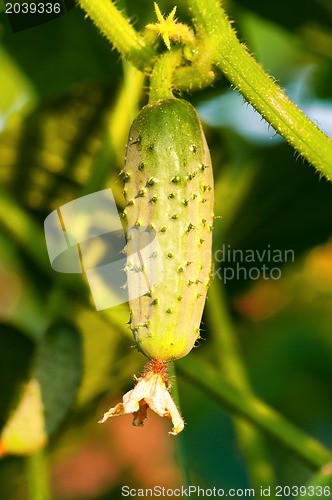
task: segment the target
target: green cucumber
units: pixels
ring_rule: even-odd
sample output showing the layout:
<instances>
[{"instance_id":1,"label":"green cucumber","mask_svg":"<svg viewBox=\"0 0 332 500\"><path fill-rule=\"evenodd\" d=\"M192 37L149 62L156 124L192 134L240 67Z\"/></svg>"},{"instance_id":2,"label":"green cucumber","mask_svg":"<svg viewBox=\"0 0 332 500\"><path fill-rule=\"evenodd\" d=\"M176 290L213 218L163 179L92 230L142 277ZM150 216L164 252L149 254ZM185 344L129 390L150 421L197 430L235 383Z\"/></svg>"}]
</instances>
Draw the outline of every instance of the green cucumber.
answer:
<instances>
[{"instance_id":1,"label":"green cucumber","mask_svg":"<svg viewBox=\"0 0 332 500\"><path fill-rule=\"evenodd\" d=\"M126 207L124 213L128 228L139 227L156 233L160 249L160 255L151 254L149 258L159 257L163 270L163 280L142 296L129 300L131 319L131 327L138 349L148 357L168 362L185 356L192 348L199 337L200 325L210 278L214 192L211 159L200 121L194 108L187 101L173 98L154 102L144 107L135 119L130 129L124 171ZM135 250L130 238L127 244L128 258ZM144 247L144 231L138 231L138 237ZM129 298L131 289L131 281L128 276ZM144 266L139 270L144 273Z\"/></svg>"}]
</instances>

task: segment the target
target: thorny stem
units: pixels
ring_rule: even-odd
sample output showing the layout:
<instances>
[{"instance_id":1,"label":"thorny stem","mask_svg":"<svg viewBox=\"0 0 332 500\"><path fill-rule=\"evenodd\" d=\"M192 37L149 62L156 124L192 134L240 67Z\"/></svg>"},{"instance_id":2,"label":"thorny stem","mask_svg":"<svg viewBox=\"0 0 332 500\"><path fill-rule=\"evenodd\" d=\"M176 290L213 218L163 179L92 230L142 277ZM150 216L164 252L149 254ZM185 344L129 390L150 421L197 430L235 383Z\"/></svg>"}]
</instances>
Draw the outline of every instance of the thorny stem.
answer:
<instances>
[{"instance_id":1,"label":"thorny stem","mask_svg":"<svg viewBox=\"0 0 332 500\"><path fill-rule=\"evenodd\" d=\"M240 43L224 11L217 0L187 0L196 22L198 30L204 33L210 39L210 49L213 53L212 59L216 65L237 89L273 127L277 131L304 157L331 181L332 177L332 141L310 120L297 107L286 95L282 89L276 84L248 52L244 45Z\"/></svg>"},{"instance_id":2,"label":"thorny stem","mask_svg":"<svg viewBox=\"0 0 332 500\"><path fill-rule=\"evenodd\" d=\"M254 396L247 392L239 391L231 385L227 379L219 374L215 369L192 353L189 357L183 358L177 362L178 371L187 379L207 393L218 402L227 408L236 415L242 416L254 424L260 429L276 439L306 464L314 470L318 470L332 461L332 452L315 440L307 435L288 421L276 411Z\"/></svg>"},{"instance_id":3,"label":"thorny stem","mask_svg":"<svg viewBox=\"0 0 332 500\"><path fill-rule=\"evenodd\" d=\"M248 52L244 45L240 43L225 12L220 6L218 0L187 0L196 22L198 34L197 39L202 41L204 49L199 52L208 54L206 60L199 57L196 65L194 60L191 66L179 68L174 77L174 84L181 90L192 90L212 84L214 74L210 67L212 62L268 122L276 130L305 158L330 180L332 180L332 141L310 120L296 106L286 95L282 89L274 82ZM78 0L81 6L96 25L118 50L123 57L129 60L141 70L150 73L156 53L135 30L115 6L113 2L106 0Z\"/></svg>"}]
</instances>

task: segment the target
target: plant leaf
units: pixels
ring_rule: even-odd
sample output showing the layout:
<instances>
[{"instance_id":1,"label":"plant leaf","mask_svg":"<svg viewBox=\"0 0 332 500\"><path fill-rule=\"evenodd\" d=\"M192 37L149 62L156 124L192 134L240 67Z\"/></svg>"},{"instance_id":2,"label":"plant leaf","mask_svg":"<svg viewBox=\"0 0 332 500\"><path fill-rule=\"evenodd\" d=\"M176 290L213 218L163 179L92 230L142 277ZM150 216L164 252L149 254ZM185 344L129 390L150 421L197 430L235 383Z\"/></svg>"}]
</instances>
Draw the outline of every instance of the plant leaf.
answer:
<instances>
[{"instance_id":1,"label":"plant leaf","mask_svg":"<svg viewBox=\"0 0 332 500\"><path fill-rule=\"evenodd\" d=\"M78 330L69 323L61 322L51 326L40 343L37 351L30 379L23 389L16 407L10 416L1 434L0 443L0 454L12 454L23 455L30 454L39 450L45 446L49 437L57 428L74 402L81 378L81 342Z\"/></svg>"}]
</instances>

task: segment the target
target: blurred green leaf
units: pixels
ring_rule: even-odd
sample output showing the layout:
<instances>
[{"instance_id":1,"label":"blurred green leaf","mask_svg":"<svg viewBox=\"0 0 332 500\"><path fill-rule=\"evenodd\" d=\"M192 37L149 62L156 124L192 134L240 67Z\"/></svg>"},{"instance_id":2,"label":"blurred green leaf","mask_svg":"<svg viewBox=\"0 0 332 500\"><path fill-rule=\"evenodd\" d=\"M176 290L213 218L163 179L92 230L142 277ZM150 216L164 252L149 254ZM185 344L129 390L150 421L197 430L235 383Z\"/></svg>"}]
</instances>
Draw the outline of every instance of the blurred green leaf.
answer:
<instances>
[{"instance_id":1,"label":"blurred green leaf","mask_svg":"<svg viewBox=\"0 0 332 500\"><path fill-rule=\"evenodd\" d=\"M1 403L0 408L0 428L5 424L12 401L13 396L18 390L20 385L27 377L34 348L34 343L14 327L2 323L0 326L0 399Z\"/></svg>"},{"instance_id":2,"label":"blurred green leaf","mask_svg":"<svg viewBox=\"0 0 332 500\"><path fill-rule=\"evenodd\" d=\"M0 233L0 315L1 321L17 328L32 339L37 340L41 338L49 321L47 310L45 308L45 299L31 272L31 268L28 270L26 264L19 249L13 240L9 238L5 232L1 227Z\"/></svg>"},{"instance_id":3,"label":"blurred green leaf","mask_svg":"<svg viewBox=\"0 0 332 500\"><path fill-rule=\"evenodd\" d=\"M35 98L33 89L29 81L18 65L9 56L1 46L0 48L0 79L1 83L0 104L0 131L4 128L9 117L10 117L17 112L22 112L22 108L26 107L27 108L32 106Z\"/></svg>"},{"instance_id":4,"label":"blurred green leaf","mask_svg":"<svg viewBox=\"0 0 332 500\"><path fill-rule=\"evenodd\" d=\"M38 381L41 391L41 395L44 409L45 429L48 435L52 434L57 428L74 401L79 387L82 373L82 352L80 335L76 327L66 322L60 322L51 326L40 344L37 354L35 363L34 376Z\"/></svg>"},{"instance_id":5,"label":"blurred green leaf","mask_svg":"<svg viewBox=\"0 0 332 500\"><path fill-rule=\"evenodd\" d=\"M35 452L45 446L50 435L55 431L74 402L81 378L81 345L80 336L76 328L65 322L59 323L51 326L39 344L34 362L30 379L25 385L21 393L16 407L11 414L1 433L0 446L2 453L23 455Z\"/></svg>"},{"instance_id":6,"label":"blurred green leaf","mask_svg":"<svg viewBox=\"0 0 332 500\"><path fill-rule=\"evenodd\" d=\"M0 24L2 28L2 46L24 74L40 99L65 93L75 85L80 85L93 82L109 82L117 80L117 72L111 71L112 67L117 66L118 58L116 54L111 52L109 44L91 23L84 20L84 13L80 8L74 8L66 14L54 20L25 31L12 33L5 13L0 14Z\"/></svg>"},{"instance_id":7,"label":"blurred green leaf","mask_svg":"<svg viewBox=\"0 0 332 500\"><path fill-rule=\"evenodd\" d=\"M133 343L133 337L128 327L127 336L123 330L123 325L127 324L129 314L127 307L118 306L109 309L111 322L106 315L98 315L94 312L87 309L79 309L77 313L77 322L80 328L82 334L84 357L84 371L81 385L78 393L77 404L80 407L87 405L106 392L110 396L117 395L120 387L126 386L130 383L133 373L138 373L142 368L144 362L144 358L137 355L136 351L130 348ZM118 320L122 328L116 326L112 320L114 309L123 311Z\"/></svg>"},{"instance_id":8,"label":"blurred green leaf","mask_svg":"<svg viewBox=\"0 0 332 500\"><path fill-rule=\"evenodd\" d=\"M41 223L49 211L78 196L83 185L89 180L95 159L101 147L101 142L104 136L104 127L112 96L111 87L81 87L53 100L43 103L23 119L10 124L0 136L0 180L3 186L24 206L35 212ZM114 167L108 154L109 167L108 176L113 172Z\"/></svg>"},{"instance_id":9,"label":"blurred green leaf","mask_svg":"<svg viewBox=\"0 0 332 500\"><path fill-rule=\"evenodd\" d=\"M9 419L2 431L0 445L0 455L5 454L9 454L22 455L34 453L45 446L47 442L47 435L44 428L43 409L40 388L38 381L33 378L24 386L20 400L14 412L11 414Z\"/></svg>"}]
</instances>

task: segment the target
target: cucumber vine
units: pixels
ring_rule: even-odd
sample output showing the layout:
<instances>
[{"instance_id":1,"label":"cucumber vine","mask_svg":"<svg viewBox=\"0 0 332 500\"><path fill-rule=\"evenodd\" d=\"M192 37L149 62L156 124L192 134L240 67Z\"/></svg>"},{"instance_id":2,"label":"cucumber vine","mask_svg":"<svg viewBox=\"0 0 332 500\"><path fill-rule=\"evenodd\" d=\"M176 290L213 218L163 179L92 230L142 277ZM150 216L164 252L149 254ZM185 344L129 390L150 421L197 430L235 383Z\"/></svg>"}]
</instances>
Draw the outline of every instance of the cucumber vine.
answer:
<instances>
[{"instance_id":1,"label":"cucumber vine","mask_svg":"<svg viewBox=\"0 0 332 500\"><path fill-rule=\"evenodd\" d=\"M285 138L301 156L305 158L322 174L329 180L332 181L332 142L288 97L285 93L264 70L249 53L246 48L238 39L229 19L217 0L187 0L187 4L192 16L195 29L195 38L190 28L174 20L175 8L166 19L161 14L158 6L156 10L159 22L152 28L162 35L168 49L172 40L181 41L184 46L182 62L173 74L173 86L181 91L191 91L211 85L216 78L225 75L229 81L275 130ZM122 57L130 61L139 69L149 75L158 58L157 50L147 43L146 38L135 30L110 0L97 0L93 2L86 0L78 0L81 6L96 25L120 53Z\"/></svg>"}]
</instances>

